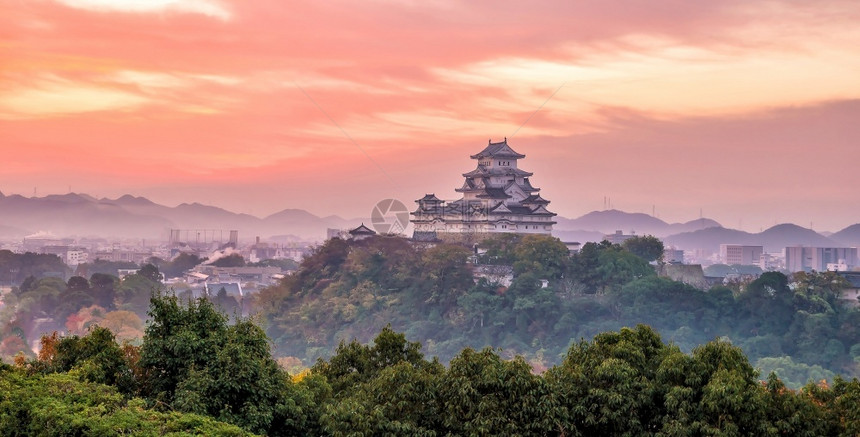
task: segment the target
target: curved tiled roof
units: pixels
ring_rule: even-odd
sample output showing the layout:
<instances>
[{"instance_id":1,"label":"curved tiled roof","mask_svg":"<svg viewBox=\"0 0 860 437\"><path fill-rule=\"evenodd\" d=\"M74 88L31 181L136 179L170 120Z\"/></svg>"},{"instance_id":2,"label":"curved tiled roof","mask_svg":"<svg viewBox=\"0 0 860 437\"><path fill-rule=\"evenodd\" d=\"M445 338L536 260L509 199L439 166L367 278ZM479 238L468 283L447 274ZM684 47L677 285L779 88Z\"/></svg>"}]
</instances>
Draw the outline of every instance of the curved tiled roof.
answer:
<instances>
[{"instance_id":1,"label":"curved tiled roof","mask_svg":"<svg viewBox=\"0 0 860 437\"><path fill-rule=\"evenodd\" d=\"M477 154L471 156L472 159L479 159L487 157L496 158L513 158L518 159L525 158L525 155L515 152L507 143L506 137L502 142L494 143L490 141L487 147Z\"/></svg>"}]
</instances>

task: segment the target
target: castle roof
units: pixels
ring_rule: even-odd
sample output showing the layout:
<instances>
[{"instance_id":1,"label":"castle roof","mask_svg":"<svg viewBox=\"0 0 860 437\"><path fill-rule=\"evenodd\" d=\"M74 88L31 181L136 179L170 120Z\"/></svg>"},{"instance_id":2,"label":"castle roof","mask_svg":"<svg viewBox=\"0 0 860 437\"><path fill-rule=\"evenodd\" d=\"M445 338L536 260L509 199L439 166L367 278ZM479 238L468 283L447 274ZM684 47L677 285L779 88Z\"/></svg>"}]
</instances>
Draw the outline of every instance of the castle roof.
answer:
<instances>
[{"instance_id":1,"label":"castle roof","mask_svg":"<svg viewBox=\"0 0 860 437\"><path fill-rule=\"evenodd\" d=\"M505 167L500 167L488 168L484 166L478 165L476 169L462 175L467 178L474 177L485 177L491 175L499 176L502 175L512 175L526 177L531 176L534 174L517 168Z\"/></svg>"},{"instance_id":2,"label":"castle roof","mask_svg":"<svg viewBox=\"0 0 860 437\"><path fill-rule=\"evenodd\" d=\"M371 229L367 227L362 223L359 227L356 228L349 231L349 235L350 234L354 236L359 235L374 235L377 233Z\"/></svg>"},{"instance_id":3,"label":"castle roof","mask_svg":"<svg viewBox=\"0 0 860 437\"><path fill-rule=\"evenodd\" d=\"M541 197L540 194L533 194L528 197L524 199L523 199L521 203L526 204L541 204L545 205L550 203L551 202Z\"/></svg>"},{"instance_id":4,"label":"castle roof","mask_svg":"<svg viewBox=\"0 0 860 437\"><path fill-rule=\"evenodd\" d=\"M499 188L485 187L482 193L475 195L479 198L500 199L507 199L511 197L511 196L507 194L503 188Z\"/></svg>"},{"instance_id":5,"label":"castle roof","mask_svg":"<svg viewBox=\"0 0 860 437\"><path fill-rule=\"evenodd\" d=\"M429 193L431 194L427 194L422 198L415 201L418 202L425 202L432 201L439 202L442 200L437 197L436 197L434 193Z\"/></svg>"},{"instance_id":6,"label":"castle roof","mask_svg":"<svg viewBox=\"0 0 860 437\"><path fill-rule=\"evenodd\" d=\"M471 156L472 159L480 159L488 157L495 158L511 158L518 159L525 158L525 155L515 152L507 143L506 137L502 142L493 143L491 140L487 147L477 154Z\"/></svg>"}]
</instances>

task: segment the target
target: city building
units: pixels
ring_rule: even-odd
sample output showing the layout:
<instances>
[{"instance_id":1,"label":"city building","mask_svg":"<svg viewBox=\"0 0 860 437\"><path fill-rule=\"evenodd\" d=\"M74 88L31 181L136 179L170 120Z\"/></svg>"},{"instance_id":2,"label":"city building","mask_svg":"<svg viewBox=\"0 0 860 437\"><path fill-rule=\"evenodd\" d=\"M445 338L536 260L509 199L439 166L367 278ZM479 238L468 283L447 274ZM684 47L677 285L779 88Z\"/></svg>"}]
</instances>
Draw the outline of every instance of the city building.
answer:
<instances>
[{"instance_id":1,"label":"city building","mask_svg":"<svg viewBox=\"0 0 860 437\"><path fill-rule=\"evenodd\" d=\"M603 240L607 241L613 244L621 244L628 239L636 237L635 233L631 232L631 234L624 234L622 230L616 230L614 234L610 234L604 235Z\"/></svg>"},{"instance_id":2,"label":"city building","mask_svg":"<svg viewBox=\"0 0 860 437\"><path fill-rule=\"evenodd\" d=\"M430 240L435 238L437 233L523 233L550 234L555 223L553 218L556 214L548 211L546 207L550 202L540 196L539 189L531 185L530 178L533 174L519 168L519 161L526 156L511 149L506 139L501 142L489 142L488 146L470 158L477 161L476 169L463 174L465 180L462 186L454 191L462 193L462 198L450 202L441 200L433 194L428 194L416 201L418 209L411 213L414 230L413 238L417 240Z\"/></svg>"},{"instance_id":3,"label":"city building","mask_svg":"<svg viewBox=\"0 0 860 437\"><path fill-rule=\"evenodd\" d=\"M89 259L89 253L85 250L81 248L71 248L65 252L65 263L70 266L74 267L80 264L87 263Z\"/></svg>"},{"instance_id":4,"label":"city building","mask_svg":"<svg viewBox=\"0 0 860 437\"><path fill-rule=\"evenodd\" d=\"M720 261L725 264L730 265L760 265L763 252L763 246L732 244L720 244Z\"/></svg>"},{"instance_id":5,"label":"city building","mask_svg":"<svg viewBox=\"0 0 860 437\"><path fill-rule=\"evenodd\" d=\"M684 264L684 251L673 247L665 247L663 255L663 262L673 264Z\"/></svg>"},{"instance_id":6,"label":"city building","mask_svg":"<svg viewBox=\"0 0 860 437\"><path fill-rule=\"evenodd\" d=\"M818 247L793 246L785 248L785 267L789 272L806 271L826 271L829 264L845 267L844 270L850 270L858 265L858 248Z\"/></svg>"}]
</instances>

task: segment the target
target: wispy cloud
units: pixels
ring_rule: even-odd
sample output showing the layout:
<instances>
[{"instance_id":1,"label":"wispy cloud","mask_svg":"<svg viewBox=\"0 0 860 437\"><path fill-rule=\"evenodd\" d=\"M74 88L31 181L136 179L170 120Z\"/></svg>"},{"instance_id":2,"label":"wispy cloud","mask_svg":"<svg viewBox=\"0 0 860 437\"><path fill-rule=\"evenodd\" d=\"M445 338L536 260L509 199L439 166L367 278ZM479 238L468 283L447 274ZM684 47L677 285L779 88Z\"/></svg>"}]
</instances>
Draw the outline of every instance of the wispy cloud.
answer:
<instances>
[{"instance_id":1,"label":"wispy cloud","mask_svg":"<svg viewBox=\"0 0 860 437\"><path fill-rule=\"evenodd\" d=\"M725 122L860 98L859 4L852 0L828 0L807 4L789 0L694 2L639 0L592 2L518 3L439 1L430 3L398 0L313 2L214 0L0 0L0 144L9 162L37 162L53 170L8 178L27 188L36 179L66 187L57 168L74 163L82 174L103 174L102 163L125 167L138 185L220 181L282 187L311 180L322 192L313 199L336 213L343 190L356 199L377 194L375 183L396 188L408 200L413 190L450 190L469 164L465 157L486 140L509 135L528 120L515 137L534 166L537 184L550 188L581 168L605 170L620 185L640 187L629 175L613 171L614 153L634 153L646 146L633 132L658 144L686 144L690 149L652 147L647 155L656 172L667 175L681 161L687 170L703 159L716 160L742 173L756 173L759 164L742 159L726 161L718 154L689 152L729 147L706 139L710 136L733 141L732 151L754 148L772 157L785 172L804 169L778 140L756 141L770 131L793 129L795 138L822 132L796 118L779 117L762 130L743 127L756 138L717 135L716 129L741 128ZM833 138L816 146L823 155L851 154L849 143ZM576 198L555 200L552 207L569 215L586 211ZM352 146L341 128L398 182L392 184ZM827 114L856 114L856 110L837 105ZM841 160L832 164L837 172L853 171ZM732 201L727 194L714 192L714 200ZM349 190L335 183L348 174ZM295 87L296 83L312 96L316 106ZM567 171L552 170L557 162L569 166ZM563 84L541 111L534 111ZM651 136L655 131L671 132L671 137ZM99 163L79 156L102 155ZM294 199L304 195L285 187ZM107 172L104 181L121 180ZM416 185L415 177L433 189Z\"/></svg>"},{"instance_id":2,"label":"wispy cloud","mask_svg":"<svg viewBox=\"0 0 860 437\"><path fill-rule=\"evenodd\" d=\"M232 15L230 11L223 3L212 0L55 0L67 6L80 9L103 12L150 13L186 13L199 14L226 21L230 19Z\"/></svg>"}]
</instances>

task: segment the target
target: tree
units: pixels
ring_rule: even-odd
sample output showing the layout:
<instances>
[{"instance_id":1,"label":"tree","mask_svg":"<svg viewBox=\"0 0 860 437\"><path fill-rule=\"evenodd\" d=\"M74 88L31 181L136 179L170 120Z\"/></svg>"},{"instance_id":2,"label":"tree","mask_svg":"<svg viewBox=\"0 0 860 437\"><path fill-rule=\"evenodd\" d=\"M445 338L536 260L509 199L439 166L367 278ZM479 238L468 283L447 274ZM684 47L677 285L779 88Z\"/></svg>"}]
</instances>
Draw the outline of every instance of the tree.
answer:
<instances>
[{"instance_id":1,"label":"tree","mask_svg":"<svg viewBox=\"0 0 860 437\"><path fill-rule=\"evenodd\" d=\"M225 288L221 287L216 294L213 300L217 307L223 312L227 314L230 314L234 312L239 308L239 304L233 296L229 296Z\"/></svg>"},{"instance_id":2,"label":"tree","mask_svg":"<svg viewBox=\"0 0 860 437\"><path fill-rule=\"evenodd\" d=\"M116 343L114 335L107 329L95 325L84 337L73 335L59 338L56 331L51 335L44 335L41 339L41 350L36 361L31 364L42 373L63 372L74 370L86 381L115 386L123 393L130 394L136 392L138 382L122 348Z\"/></svg>"},{"instance_id":3,"label":"tree","mask_svg":"<svg viewBox=\"0 0 860 437\"><path fill-rule=\"evenodd\" d=\"M757 374L740 349L724 341L717 340L695 348L691 357L677 352L662 361L657 374L657 382L665 394L666 415L661 430L664 435L686 435L691 432L697 435L767 435L770 428L766 395L757 379Z\"/></svg>"},{"instance_id":4,"label":"tree","mask_svg":"<svg viewBox=\"0 0 860 437\"><path fill-rule=\"evenodd\" d=\"M548 235L529 234L525 236L515 245L513 252L515 257L514 268L516 273L532 272L544 279L559 279L565 272L568 260L568 248L558 238Z\"/></svg>"},{"instance_id":5,"label":"tree","mask_svg":"<svg viewBox=\"0 0 860 437\"><path fill-rule=\"evenodd\" d=\"M109 309L115 308L114 304L114 300L116 296L116 287L120 282L118 277L112 275L101 273L94 273L90 278L90 294L94 299L96 304L104 308Z\"/></svg>"},{"instance_id":6,"label":"tree","mask_svg":"<svg viewBox=\"0 0 860 437\"><path fill-rule=\"evenodd\" d=\"M450 368L441 378L439 389L440 411L445 432L439 431L439 435L546 435L556 427L546 406L550 389L542 377L532 374L529 364L520 356L508 361L502 360L492 349L486 348L478 352L467 348L451 361Z\"/></svg>"},{"instance_id":7,"label":"tree","mask_svg":"<svg viewBox=\"0 0 860 437\"><path fill-rule=\"evenodd\" d=\"M178 299L174 296L157 293L151 297L148 315L152 318L146 329L141 351L140 365L149 375L142 388L142 393L152 400L171 404L178 385L187 378L192 369L204 369L208 364L216 360L218 351L224 343L227 331L226 316L218 312L210 301L202 298L190 302L185 306L179 304Z\"/></svg>"},{"instance_id":8,"label":"tree","mask_svg":"<svg viewBox=\"0 0 860 437\"><path fill-rule=\"evenodd\" d=\"M321 418L322 425L328 435L394 435L429 436L442 435L444 431L440 409L441 400L438 392L440 387L440 375L444 373L442 366L438 364L425 368L417 368L406 362L401 362L392 366L382 369L376 377L363 384L349 397L332 404L325 411Z\"/></svg>"},{"instance_id":9,"label":"tree","mask_svg":"<svg viewBox=\"0 0 860 437\"><path fill-rule=\"evenodd\" d=\"M149 263L144 265L141 269L137 271L137 274L148 279L153 282L161 282L161 275L158 269L155 265Z\"/></svg>"},{"instance_id":10,"label":"tree","mask_svg":"<svg viewBox=\"0 0 860 437\"><path fill-rule=\"evenodd\" d=\"M157 265L162 274L163 273L166 278L173 278L182 276L184 272L193 268L205 260L194 254L180 252L172 261L165 263L163 262Z\"/></svg>"},{"instance_id":11,"label":"tree","mask_svg":"<svg viewBox=\"0 0 860 437\"><path fill-rule=\"evenodd\" d=\"M210 264L216 267L240 267L245 266L245 260L239 253L233 253L217 259Z\"/></svg>"},{"instance_id":12,"label":"tree","mask_svg":"<svg viewBox=\"0 0 860 437\"><path fill-rule=\"evenodd\" d=\"M132 274L123 278L118 287L115 300L117 309L132 311L138 314L142 315L146 314L150 301L151 296L155 293L158 293L162 286L160 282L154 281L147 277L139 274Z\"/></svg>"},{"instance_id":13,"label":"tree","mask_svg":"<svg viewBox=\"0 0 860 437\"><path fill-rule=\"evenodd\" d=\"M598 277L598 286L601 293L612 291L618 291L625 284L637 279L656 275L655 271L644 259L622 249L618 245L604 249L598 254L598 266L596 270Z\"/></svg>"},{"instance_id":14,"label":"tree","mask_svg":"<svg viewBox=\"0 0 860 437\"><path fill-rule=\"evenodd\" d=\"M794 295L788 286L788 278L780 272L766 272L750 283L737 299L738 307L745 322L739 327L745 330L747 335L781 334L785 327L791 325L794 312L792 300Z\"/></svg>"},{"instance_id":15,"label":"tree","mask_svg":"<svg viewBox=\"0 0 860 437\"><path fill-rule=\"evenodd\" d=\"M429 296L425 299L425 303L433 303L444 308L449 308L463 292L470 288L473 282L471 273L466 262L471 253L467 248L452 244L440 244L427 250L424 254L421 261L421 269L424 275L424 279L430 285Z\"/></svg>"},{"instance_id":16,"label":"tree","mask_svg":"<svg viewBox=\"0 0 860 437\"><path fill-rule=\"evenodd\" d=\"M521 234L511 233L499 233L497 234L492 234L478 243L478 246L485 251L480 257L482 263L491 265L498 264L511 265L517 260L514 251L523 237Z\"/></svg>"},{"instance_id":17,"label":"tree","mask_svg":"<svg viewBox=\"0 0 860 437\"><path fill-rule=\"evenodd\" d=\"M424 358L420 351L421 344L407 341L404 334L395 332L388 324L373 341L373 346L362 345L355 340L349 343L341 342L338 347L334 356L327 361L320 359L312 368L312 373L324 376L328 381L336 395L344 396L349 394L358 384L366 382L376 377L382 369L404 362L420 368L430 365Z\"/></svg>"},{"instance_id":18,"label":"tree","mask_svg":"<svg viewBox=\"0 0 860 437\"><path fill-rule=\"evenodd\" d=\"M112 331L118 339L123 340L142 339L144 325L140 317L135 312L118 310L110 312L105 314L103 319L100 323L102 326Z\"/></svg>"},{"instance_id":19,"label":"tree","mask_svg":"<svg viewBox=\"0 0 860 437\"><path fill-rule=\"evenodd\" d=\"M624 328L617 332L607 332L597 335L592 342L582 341L571 346L561 365L549 370L546 377L551 389L553 402L557 407L553 414L559 433L577 435L642 435L658 427L662 417L662 403L654 383L659 366L667 356L680 351L675 347L666 346L657 333L647 326L639 325L634 329Z\"/></svg>"},{"instance_id":20,"label":"tree","mask_svg":"<svg viewBox=\"0 0 860 437\"><path fill-rule=\"evenodd\" d=\"M68 280L67 287L68 291L89 291L90 287L89 281L85 278L78 276L73 276Z\"/></svg>"},{"instance_id":21,"label":"tree","mask_svg":"<svg viewBox=\"0 0 860 437\"><path fill-rule=\"evenodd\" d=\"M664 246L662 241L655 237L650 235L644 236L635 236L626 240L622 243L622 247L637 256L643 259L647 262L657 261L662 262L664 253Z\"/></svg>"},{"instance_id":22,"label":"tree","mask_svg":"<svg viewBox=\"0 0 860 437\"><path fill-rule=\"evenodd\" d=\"M215 353L214 359L201 368L192 367L186 377L177 384L174 406L183 411L209 415L219 420L238 425L252 432L269 434L285 432L284 426L289 420L287 404L291 400L284 397L287 391L288 378L270 355L268 340L264 332L249 320L241 320L226 329L224 343Z\"/></svg>"}]
</instances>

